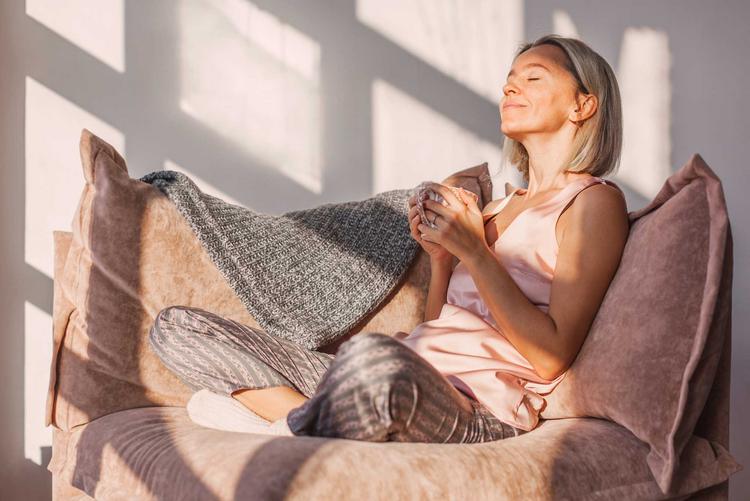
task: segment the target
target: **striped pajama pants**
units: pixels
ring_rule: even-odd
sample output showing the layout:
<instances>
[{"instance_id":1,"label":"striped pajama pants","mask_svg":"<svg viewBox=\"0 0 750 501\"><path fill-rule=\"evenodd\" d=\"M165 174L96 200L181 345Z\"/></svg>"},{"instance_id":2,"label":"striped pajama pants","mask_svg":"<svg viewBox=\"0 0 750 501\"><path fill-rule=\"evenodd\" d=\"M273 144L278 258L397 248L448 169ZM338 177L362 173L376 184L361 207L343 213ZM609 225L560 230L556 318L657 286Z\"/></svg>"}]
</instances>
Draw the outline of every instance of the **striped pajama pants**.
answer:
<instances>
[{"instance_id":1,"label":"striped pajama pants","mask_svg":"<svg viewBox=\"0 0 750 501\"><path fill-rule=\"evenodd\" d=\"M293 434L383 442L473 443L491 441L517 436L527 432L501 421L479 402L458 390L427 361L398 340L377 332L359 333L341 344L336 355L310 350L290 341L198 308L171 306L160 311L150 332L149 341L152 350L177 377L194 391L205 389L228 396L239 389L260 389L279 386L291 387L309 399L287 414L287 423Z\"/></svg>"}]
</instances>

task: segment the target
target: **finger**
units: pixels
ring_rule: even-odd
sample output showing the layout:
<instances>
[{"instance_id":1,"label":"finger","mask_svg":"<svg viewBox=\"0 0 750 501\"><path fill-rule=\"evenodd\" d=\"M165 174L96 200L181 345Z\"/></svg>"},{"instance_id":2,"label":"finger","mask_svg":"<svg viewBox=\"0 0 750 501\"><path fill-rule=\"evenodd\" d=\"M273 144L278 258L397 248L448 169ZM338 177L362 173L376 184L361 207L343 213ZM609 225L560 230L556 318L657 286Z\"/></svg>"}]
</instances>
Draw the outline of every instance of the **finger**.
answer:
<instances>
[{"instance_id":1,"label":"finger","mask_svg":"<svg viewBox=\"0 0 750 501\"><path fill-rule=\"evenodd\" d=\"M410 223L410 227L415 236L418 232L417 226L421 223L421 219L419 215L415 215L411 220Z\"/></svg>"},{"instance_id":2,"label":"finger","mask_svg":"<svg viewBox=\"0 0 750 501\"><path fill-rule=\"evenodd\" d=\"M422 232L420 235L421 241L426 242L430 245L439 245L437 241L434 239L432 235L425 233L427 232Z\"/></svg>"},{"instance_id":3,"label":"finger","mask_svg":"<svg viewBox=\"0 0 750 501\"><path fill-rule=\"evenodd\" d=\"M416 227L416 224L423 222L422 218L419 212L417 211L415 211L413 215L410 217L412 218L411 220L415 227Z\"/></svg>"},{"instance_id":4,"label":"finger","mask_svg":"<svg viewBox=\"0 0 750 501\"><path fill-rule=\"evenodd\" d=\"M458 207L458 204L463 204L463 203L450 188L444 185L437 183L430 183L429 188L435 191L441 195L451 206Z\"/></svg>"},{"instance_id":5,"label":"finger","mask_svg":"<svg viewBox=\"0 0 750 501\"><path fill-rule=\"evenodd\" d=\"M477 200L472 192L468 192L464 189L460 189L459 192L461 198L470 210L474 213L481 212L479 209Z\"/></svg>"},{"instance_id":6,"label":"finger","mask_svg":"<svg viewBox=\"0 0 750 501\"><path fill-rule=\"evenodd\" d=\"M456 191L456 192L459 196L460 199L466 203L470 201L474 201L475 200L474 195L474 193L467 190L459 187Z\"/></svg>"},{"instance_id":7,"label":"finger","mask_svg":"<svg viewBox=\"0 0 750 501\"><path fill-rule=\"evenodd\" d=\"M438 202L432 200L428 200L424 202L425 212L427 213L428 210L438 215L445 217L449 216L452 211L453 210Z\"/></svg>"},{"instance_id":8,"label":"finger","mask_svg":"<svg viewBox=\"0 0 750 501\"><path fill-rule=\"evenodd\" d=\"M419 227L422 223L423 224L420 217L416 216L411 225L411 231L415 238L419 238L421 233L420 229L419 231Z\"/></svg>"},{"instance_id":9,"label":"finger","mask_svg":"<svg viewBox=\"0 0 750 501\"><path fill-rule=\"evenodd\" d=\"M440 229L441 227L440 225L446 221L442 218L438 217L438 215L430 211L425 211L425 215L427 220L427 224L425 225L433 229ZM422 220L420 223L425 224ZM431 226L431 224L434 225L435 226Z\"/></svg>"},{"instance_id":10,"label":"finger","mask_svg":"<svg viewBox=\"0 0 750 501\"><path fill-rule=\"evenodd\" d=\"M425 219L424 221L419 215L417 217L419 221L418 222L422 224L427 224L429 227L432 223L437 226L437 221L439 221L438 215L436 213L429 210L425 209L424 213Z\"/></svg>"}]
</instances>

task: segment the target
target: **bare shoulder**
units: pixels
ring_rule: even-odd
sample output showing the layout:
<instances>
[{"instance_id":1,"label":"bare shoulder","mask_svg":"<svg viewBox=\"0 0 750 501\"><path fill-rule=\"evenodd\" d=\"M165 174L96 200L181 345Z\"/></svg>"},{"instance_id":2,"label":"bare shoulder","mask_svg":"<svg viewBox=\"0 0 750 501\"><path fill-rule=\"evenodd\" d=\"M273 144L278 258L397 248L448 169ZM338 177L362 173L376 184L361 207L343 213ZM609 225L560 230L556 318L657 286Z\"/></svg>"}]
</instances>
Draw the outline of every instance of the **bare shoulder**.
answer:
<instances>
[{"instance_id":1,"label":"bare shoulder","mask_svg":"<svg viewBox=\"0 0 750 501\"><path fill-rule=\"evenodd\" d=\"M627 206L624 196L620 190L612 185L601 183L593 183L582 190L576 196L568 210L561 215L559 225L564 232L573 222L577 222L578 227L589 231L602 231L608 234L628 235L629 227Z\"/></svg>"},{"instance_id":2,"label":"bare shoulder","mask_svg":"<svg viewBox=\"0 0 750 501\"><path fill-rule=\"evenodd\" d=\"M601 183L595 183L588 186L578 194L580 201L579 205L589 209L589 212L606 209L613 209L615 214L620 214L627 211L624 196L620 190L612 185Z\"/></svg>"}]
</instances>

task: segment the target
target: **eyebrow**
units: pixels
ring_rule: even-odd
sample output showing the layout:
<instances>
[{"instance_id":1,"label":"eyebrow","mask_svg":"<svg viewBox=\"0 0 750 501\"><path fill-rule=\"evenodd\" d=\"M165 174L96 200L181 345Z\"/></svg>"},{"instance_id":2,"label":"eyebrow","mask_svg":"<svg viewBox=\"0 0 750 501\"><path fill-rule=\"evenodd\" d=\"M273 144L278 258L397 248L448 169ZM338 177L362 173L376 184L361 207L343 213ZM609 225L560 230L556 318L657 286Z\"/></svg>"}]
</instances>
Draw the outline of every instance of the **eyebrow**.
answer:
<instances>
[{"instance_id":1,"label":"eyebrow","mask_svg":"<svg viewBox=\"0 0 750 501\"><path fill-rule=\"evenodd\" d=\"M540 67L548 71L548 72L551 71L547 67L540 63L532 63L525 64L524 68L531 67ZM506 78L507 78L514 74L515 73L513 69L511 69Z\"/></svg>"}]
</instances>

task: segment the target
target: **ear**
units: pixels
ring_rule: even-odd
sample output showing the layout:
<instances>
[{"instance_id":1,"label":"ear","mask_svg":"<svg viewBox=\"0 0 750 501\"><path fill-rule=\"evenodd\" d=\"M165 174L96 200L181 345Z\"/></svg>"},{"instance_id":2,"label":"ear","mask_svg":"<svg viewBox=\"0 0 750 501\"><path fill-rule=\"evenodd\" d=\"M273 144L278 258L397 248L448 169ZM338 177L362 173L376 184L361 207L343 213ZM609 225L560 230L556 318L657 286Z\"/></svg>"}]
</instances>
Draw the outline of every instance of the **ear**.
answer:
<instances>
[{"instance_id":1,"label":"ear","mask_svg":"<svg viewBox=\"0 0 750 501\"><path fill-rule=\"evenodd\" d=\"M592 94L579 94L577 100L577 107L569 113L569 119L574 122L579 123L584 121L593 116L598 108L598 100L596 96Z\"/></svg>"}]
</instances>

